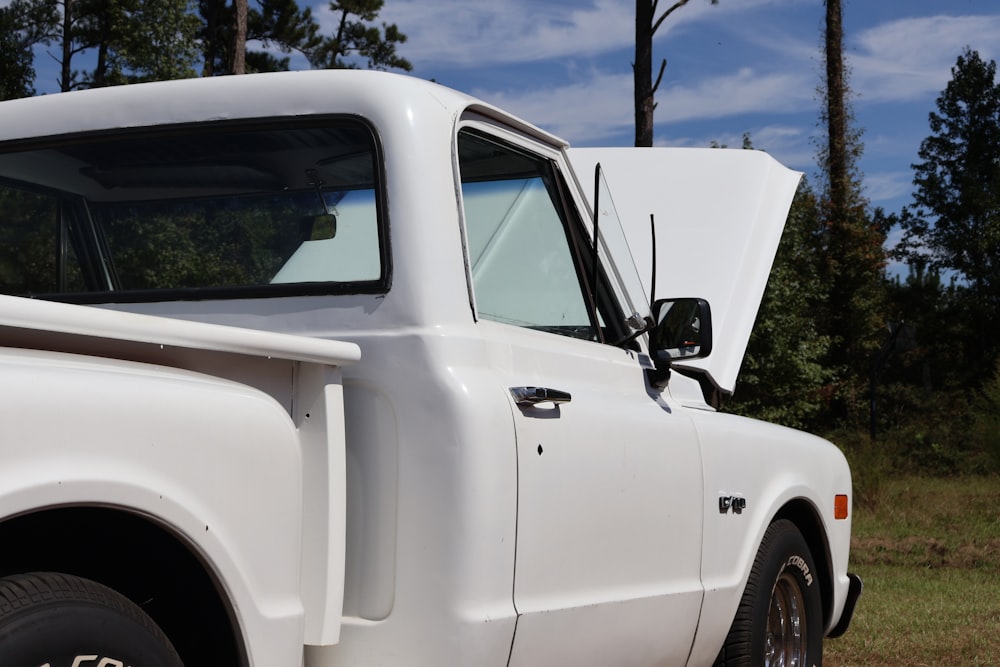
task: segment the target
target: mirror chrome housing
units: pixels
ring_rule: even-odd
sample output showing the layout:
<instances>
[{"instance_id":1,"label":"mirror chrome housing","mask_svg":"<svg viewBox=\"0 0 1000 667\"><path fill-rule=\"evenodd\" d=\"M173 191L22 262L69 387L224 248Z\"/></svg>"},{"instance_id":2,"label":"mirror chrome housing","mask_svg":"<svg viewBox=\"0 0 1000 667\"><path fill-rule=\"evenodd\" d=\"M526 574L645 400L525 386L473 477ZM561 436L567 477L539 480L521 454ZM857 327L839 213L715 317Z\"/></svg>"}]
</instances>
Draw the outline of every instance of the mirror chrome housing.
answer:
<instances>
[{"instance_id":1,"label":"mirror chrome housing","mask_svg":"<svg viewBox=\"0 0 1000 667\"><path fill-rule=\"evenodd\" d=\"M672 362L704 358L712 352L712 341L711 311L707 301L699 298L659 299L652 304L653 325L649 332L649 344L650 354L656 367L662 370L668 370Z\"/></svg>"}]
</instances>

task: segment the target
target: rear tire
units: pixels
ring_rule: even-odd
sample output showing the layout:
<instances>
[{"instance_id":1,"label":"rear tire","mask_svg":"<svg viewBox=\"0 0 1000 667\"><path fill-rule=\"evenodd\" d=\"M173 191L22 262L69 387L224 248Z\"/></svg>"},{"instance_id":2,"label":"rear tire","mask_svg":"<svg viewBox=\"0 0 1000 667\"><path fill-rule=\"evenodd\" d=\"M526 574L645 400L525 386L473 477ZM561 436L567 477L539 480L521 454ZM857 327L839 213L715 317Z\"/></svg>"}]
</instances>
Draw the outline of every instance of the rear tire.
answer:
<instances>
[{"instance_id":1,"label":"rear tire","mask_svg":"<svg viewBox=\"0 0 1000 667\"><path fill-rule=\"evenodd\" d=\"M168 639L150 617L131 601L101 584L77 577L54 573L17 574L0 580L0 654L3 664L21 667L71 667L76 664L91 667L183 667L181 660Z\"/></svg>"},{"instance_id":2,"label":"rear tire","mask_svg":"<svg viewBox=\"0 0 1000 667\"><path fill-rule=\"evenodd\" d=\"M820 667L822 662L823 616L817 572L810 552L800 532L791 521L779 520L769 526L764 536L739 607L728 636L716 663L717 667Z\"/></svg>"}]
</instances>

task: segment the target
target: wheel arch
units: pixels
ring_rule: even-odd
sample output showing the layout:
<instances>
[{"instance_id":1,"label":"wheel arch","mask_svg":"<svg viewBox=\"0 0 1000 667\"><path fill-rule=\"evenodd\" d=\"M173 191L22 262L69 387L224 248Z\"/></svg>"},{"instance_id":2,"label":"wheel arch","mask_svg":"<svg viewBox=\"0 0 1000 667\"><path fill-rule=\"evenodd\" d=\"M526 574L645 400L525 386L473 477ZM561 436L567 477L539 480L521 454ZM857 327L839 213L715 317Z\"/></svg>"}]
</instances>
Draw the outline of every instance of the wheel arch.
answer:
<instances>
[{"instance_id":1,"label":"wheel arch","mask_svg":"<svg viewBox=\"0 0 1000 667\"><path fill-rule=\"evenodd\" d=\"M0 576L33 571L60 572L98 581L130 599L152 617L174 644L187 667L218 665L248 666L249 662L234 608L212 570L187 541L151 517L111 507L81 505L39 510L0 521L0 543L9 547L0 551Z\"/></svg>"},{"instance_id":2,"label":"wheel arch","mask_svg":"<svg viewBox=\"0 0 1000 667\"><path fill-rule=\"evenodd\" d=\"M769 525L781 519L787 519L795 525L802 535L813 558L820 589L824 628L829 628L833 611L834 597L834 588L832 558L827 533L817 510L811 502L804 498L798 498L789 501L781 507L770 521Z\"/></svg>"}]
</instances>

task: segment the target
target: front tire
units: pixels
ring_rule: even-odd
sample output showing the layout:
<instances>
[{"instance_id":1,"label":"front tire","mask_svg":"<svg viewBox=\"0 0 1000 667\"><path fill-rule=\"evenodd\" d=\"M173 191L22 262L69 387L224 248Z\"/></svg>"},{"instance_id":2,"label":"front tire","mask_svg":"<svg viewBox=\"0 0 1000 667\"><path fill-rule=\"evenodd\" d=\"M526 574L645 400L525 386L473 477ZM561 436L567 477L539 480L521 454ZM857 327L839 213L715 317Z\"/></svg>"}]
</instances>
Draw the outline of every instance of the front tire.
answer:
<instances>
[{"instance_id":1,"label":"front tire","mask_svg":"<svg viewBox=\"0 0 1000 667\"><path fill-rule=\"evenodd\" d=\"M168 639L147 614L129 600L101 584L74 576L52 573L17 574L0 580L0 654L3 664L21 667L71 667L75 665L110 667L138 666L145 667L183 667L182 662Z\"/></svg>"},{"instance_id":2,"label":"front tire","mask_svg":"<svg viewBox=\"0 0 1000 667\"><path fill-rule=\"evenodd\" d=\"M717 667L821 667L823 624L821 598L815 565L804 539L794 524L786 520L778 520L769 526L764 536L739 607L724 646L716 662Z\"/></svg>"}]
</instances>

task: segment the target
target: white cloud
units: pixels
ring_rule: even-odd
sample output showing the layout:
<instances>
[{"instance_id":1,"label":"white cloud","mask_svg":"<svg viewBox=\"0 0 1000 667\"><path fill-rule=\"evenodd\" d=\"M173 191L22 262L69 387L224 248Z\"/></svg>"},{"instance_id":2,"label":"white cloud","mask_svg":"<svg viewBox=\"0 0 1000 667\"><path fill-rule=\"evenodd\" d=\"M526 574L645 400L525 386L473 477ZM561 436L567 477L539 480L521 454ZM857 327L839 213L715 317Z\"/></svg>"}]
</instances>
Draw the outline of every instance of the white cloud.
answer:
<instances>
[{"instance_id":1,"label":"white cloud","mask_svg":"<svg viewBox=\"0 0 1000 667\"><path fill-rule=\"evenodd\" d=\"M733 74L702 79L694 86L683 86L662 90L657 115L660 121L667 123L732 116L745 113L763 113L776 114L802 110L814 106L814 85L809 74L792 70L786 71L760 72L750 68L743 68Z\"/></svg>"},{"instance_id":2,"label":"white cloud","mask_svg":"<svg viewBox=\"0 0 1000 667\"><path fill-rule=\"evenodd\" d=\"M862 32L856 41L857 47L849 56L853 71L852 86L859 94L861 103L896 101L908 101L936 95L942 91L951 77L950 69L965 46L978 50L983 59L995 58L995 46L1000 40L1000 16L965 16L957 17L940 15L931 17L911 18L886 23Z\"/></svg>"},{"instance_id":3,"label":"white cloud","mask_svg":"<svg viewBox=\"0 0 1000 667\"><path fill-rule=\"evenodd\" d=\"M623 132L632 133L634 126L632 76L592 71L586 78L562 86L510 91L472 89L471 94L522 117L547 130L578 144L593 144Z\"/></svg>"},{"instance_id":4,"label":"white cloud","mask_svg":"<svg viewBox=\"0 0 1000 667\"><path fill-rule=\"evenodd\" d=\"M505 0L501 3L464 0L395 0L385 5L379 20L397 24L409 39L399 51L420 68L444 65L452 67L483 67L492 65L536 62L559 58L588 58L620 49L631 50L634 45L634 3L617 0L545 0ZM706 22L733 22L736 14L746 15L763 7L800 5L811 0L725 0L715 7L706 0L691 3L669 17L655 36L659 42L675 31ZM326 32L333 32L334 18L325 2L313 9Z\"/></svg>"},{"instance_id":5,"label":"white cloud","mask_svg":"<svg viewBox=\"0 0 1000 667\"><path fill-rule=\"evenodd\" d=\"M409 38L400 53L422 68L443 64L452 67L481 67L498 64L533 62L568 56L584 57L629 45L633 36L634 22L632 5L614 0L596 0L591 3L538 2L534 0L506 0L502 2L471 2L467 0L395 0L384 6L379 20L396 24ZM313 9L325 32L333 32L335 18L325 4Z\"/></svg>"},{"instance_id":6,"label":"white cloud","mask_svg":"<svg viewBox=\"0 0 1000 667\"><path fill-rule=\"evenodd\" d=\"M574 142L588 144L627 134L630 142L634 122L630 60L634 39L634 3L617 0L507 0L498 3L472 2L468 0L394 0L384 6L379 20L397 24L409 39L398 51L415 65L415 74L444 79ZM802 67L793 57L770 58L771 52L757 49L756 59L769 58L765 69L745 67L734 73L704 78L692 85L661 85L657 118L659 124L727 117L747 112L779 113L813 106L816 77L813 66ZM708 0L697 0L670 17L657 34L658 41L688 33L697 25L732 26L735 21L750 35L761 33L751 25L768 21L759 17L760 10L808 5L812 0L724 0L714 7ZM604 62L599 70L586 70L590 60L613 51L624 52L614 57L621 70L610 72L611 62ZM333 32L335 18L324 3L313 9L325 32ZM513 66L543 62L550 70L543 80ZM519 77L511 90L498 81L514 76ZM477 70L487 77L474 84ZM440 73L452 69L453 76Z\"/></svg>"},{"instance_id":7,"label":"white cloud","mask_svg":"<svg viewBox=\"0 0 1000 667\"><path fill-rule=\"evenodd\" d=\"M659 132L656 144L663 146L692 147L707 147L714 143L731 148L738 148L742 146L744 132L749 133L754 148L765 151L789 168L807 172L814 166L815 152L811 136L801 127L789 125L749 126L737 132L728 131L708 136L663 136L664 132Z\"/></svg>"},{"instance_id":8,"label":"white cloud","mask_svg":"<svg viewBox=\"0 0 1000 667\"><path fill-rule=\"evenodd\" d=\"M414 63L418 75L440 77L578 144L630 143L633 126L632 85L629 63L634 36L633 3L620 0L507 0L493 3L467 0L394 0L385 4L379 20L398 24L409 39L399 52ZM786 163L806 168L814 162L813 122L792 132L789 114L818 112L816 90L821 81L821 11L814 10L815 0L723 0L715 7L706 0L696 0L668 20L656 38L661 49L663 40L671 40L671 50L696 49L706 29L724 37L713 59L717 69L699 68L701 78L663 82L657 98L657 138L678 146L686 141L703 146L711 139L739 146L743 127L723 126L723 135L692 139L678 136L690 133L686 123L737 118L743 114L758 114L761 125L747 127L756 143ZM979 16L934 16L890 21L848 36L848 55L859 118L877 112L883 103L929 101L946 86L956 56L966 44L990 59L992 45L1000 42L1000 15ZM908 173L868 173L865 177L873 203L908 193ZM792 15L815 14L815 31L788 34L788 25L774 18ZM888 135L879 154L911 152L913 142ZM314 11L328 33L333 31L334 19L325 3L318 3ZM538 76L522 65L538 63ZM739 69L726 66L738 61Z\"/></svg>"},{"instance_id":9,"label":"white cloud","mask_svg":"<svg viewBox=\"0 0 1000 667\"><path fill-rule=\"evenodd\" d=\"M884 202L894 205L901 199L907 198L911 193L913 189L912 183L913 173L909 171L895 171L866 174L864 179L865 195L874 206Z\"/></svg>"}]
</instances>

